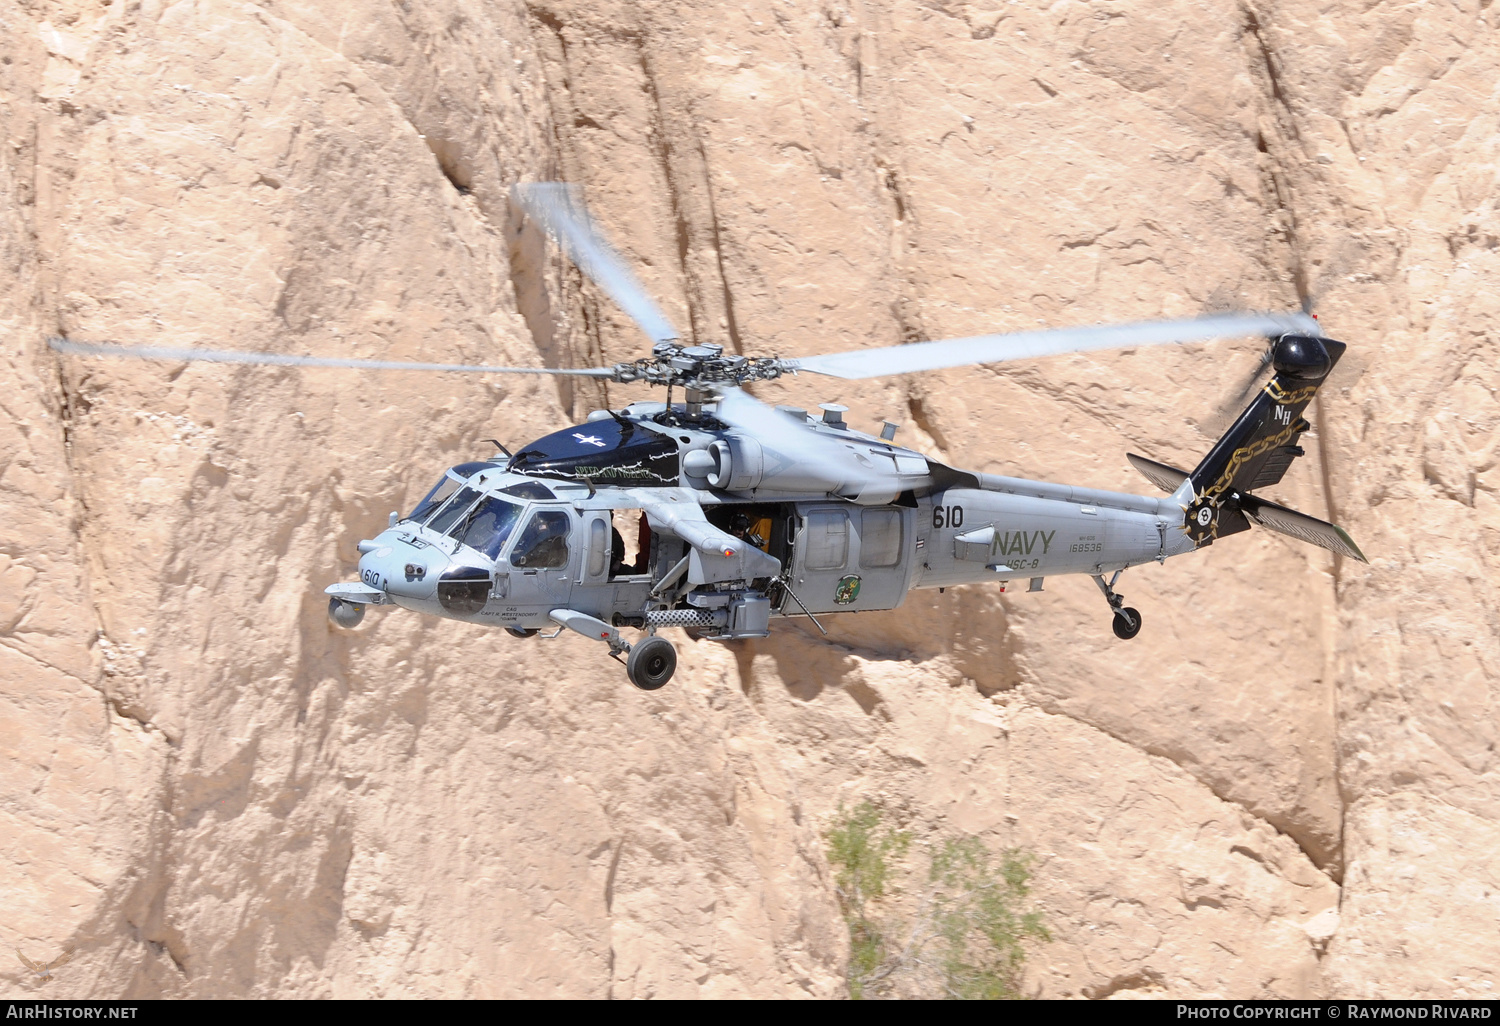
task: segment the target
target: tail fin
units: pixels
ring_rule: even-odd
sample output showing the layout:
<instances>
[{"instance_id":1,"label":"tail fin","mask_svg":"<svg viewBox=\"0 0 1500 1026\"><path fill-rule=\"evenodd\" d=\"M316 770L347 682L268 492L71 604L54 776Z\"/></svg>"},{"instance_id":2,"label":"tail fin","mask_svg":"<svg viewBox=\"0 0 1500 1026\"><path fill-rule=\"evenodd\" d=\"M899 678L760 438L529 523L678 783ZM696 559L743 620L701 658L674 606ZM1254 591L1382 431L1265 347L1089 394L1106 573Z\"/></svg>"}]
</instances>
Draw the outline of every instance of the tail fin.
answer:
<instances>
[{"instance_id":1,"label":"tail fin","mask_svg":"<svg viewBox=\"0 0 1500 1026\"><path fill-rule=\"evenodd\" d=\"M1190 474L1134 455L1130 462L1147 478L1177 496L1184 509L1183 529L1198 547L1250 528L1250 522L1364 562L1365 558L1343 529L1254 496L1251 491L1280 483L1294 459L1306 453L1296 442L1311 426L1302 414L1347 347L1331 339L1285 334L1271 348L1275 374L1236 421Z\"/></svg>"}]
</instances>

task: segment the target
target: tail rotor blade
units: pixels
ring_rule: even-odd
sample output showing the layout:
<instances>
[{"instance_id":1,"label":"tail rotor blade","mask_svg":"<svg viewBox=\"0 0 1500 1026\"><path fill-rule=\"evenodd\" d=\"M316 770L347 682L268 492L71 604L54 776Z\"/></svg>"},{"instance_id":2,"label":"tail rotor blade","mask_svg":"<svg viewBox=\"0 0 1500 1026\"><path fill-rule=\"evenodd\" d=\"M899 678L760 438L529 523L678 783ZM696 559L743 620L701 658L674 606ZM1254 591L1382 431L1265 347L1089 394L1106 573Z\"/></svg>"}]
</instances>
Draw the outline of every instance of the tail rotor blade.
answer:
<instances>
[{"instance_id":1,"label":"tail rotor blade","mask_svg":"<svg viewBox=\"0 0 1500 1026\"><path fill-rule=\"evenodd\" d=\"M1248 373L1238 377L1232 391L1226 392L1223 397L1211 407L1211 411L1200 426L1201 430L1210 437L1220 437L1241 413L1251 396L1255 392L1272 360L1272 349L1267 345L1258 355Z\"/></svg>"},{"instance_id":2,"label":"tail rotor blade","mask_svg":"<svg viewBox=\"0 0 1500 1026\"><path fill-rule=\"evenodd\" d=\"M1271 348L1267 347L1260 355L1251 372L1243 381L1228 404L1237 412L1245 403L1256 387L1267 367L1271 365L1273 356Z\"/></svg>"},{"instance_id":3,"label":"tail rotor blade","mask_svg":"<svg viewBox=\"0 0 1500 1026\"><path fill-rule=\"evenodd\" d=\"M621 309L632 318L653 343L679 339L680 335L588 215L580 194L575 186L556 181L513 186L511 192L514 202L558 241L574 264L587 276L602 288Z\"/></svg>"},{"instance_id":4,"label":"tail rotor blade","mask_svg":"<svg viewBox=\"0 0 1500 1026\"><path fill-rule=\"evenodd\" d=\"M952 339L786 360L784 364L790 369L852 379L934 370L967 365L999 363L1050 355L1259 335L1270 336L1288 333L1320 334L1316 320L1305 314L1297 313L1226 313L1188 319L1079 327Z\"/></svg>"},{"instance_id":5,"label":"tail rotor blade","mask_svg":"<svg viewBox=\"0 0 1500 1026\"><path fill-rule=\"evenodd\" d=\"M450 364L305 356L265 352L231 351L177 347L134 346L77 342L53 336L48 341L53 350L70 355L120 357L178 362L187 361L250 365L321 367L407 371L560 375L609 378L615 374L611 368L560 369Z\"/></svg>"}]
</instances>

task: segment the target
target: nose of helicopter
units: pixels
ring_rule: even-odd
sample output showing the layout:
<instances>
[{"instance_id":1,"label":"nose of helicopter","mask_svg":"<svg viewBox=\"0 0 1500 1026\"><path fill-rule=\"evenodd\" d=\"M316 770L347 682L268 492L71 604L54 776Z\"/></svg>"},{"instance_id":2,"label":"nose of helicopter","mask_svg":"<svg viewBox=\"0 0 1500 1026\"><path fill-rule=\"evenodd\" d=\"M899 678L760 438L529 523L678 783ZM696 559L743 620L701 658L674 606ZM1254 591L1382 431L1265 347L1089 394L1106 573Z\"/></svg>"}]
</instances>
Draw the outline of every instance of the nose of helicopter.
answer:
<instances>
[{"instance_id":1,"label":"nose of helicopter","mask_svg":"<svg viewBox=\"0 0 1500 1026\"><path fill-rule=\"evenodd\" d=\"M374 539L360 542L359 574L362 582L391 594L417 599L429 597L434 593L437 579L449 562L446 556L433 547L413 545L396 530L386 530Z\"/></svg>"}]
</instances>

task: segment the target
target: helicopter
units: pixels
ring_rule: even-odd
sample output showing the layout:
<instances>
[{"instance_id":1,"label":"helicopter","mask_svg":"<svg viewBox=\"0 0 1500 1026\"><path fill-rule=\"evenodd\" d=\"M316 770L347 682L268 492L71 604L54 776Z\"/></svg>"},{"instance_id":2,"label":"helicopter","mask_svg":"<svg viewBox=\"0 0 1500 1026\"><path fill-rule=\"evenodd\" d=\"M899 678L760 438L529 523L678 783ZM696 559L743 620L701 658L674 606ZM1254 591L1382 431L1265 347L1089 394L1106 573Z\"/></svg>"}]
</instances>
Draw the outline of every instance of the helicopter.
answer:
<instances>
[{"instance_id":1,"label":"helicopter","mask_svg":"<svg viewBox=\"0 0 1500 1026\"><path fill-rule=\"evenodd\" d=\"M799 358L748 357L685 342L588 215L575 188L558 182L514 185L510 198L647 334L650 356L604 368L524 368L415 363L50 340L61 353L236 363L571 375L665 387L665 400L602 411L511 451L497 440L495 457L451 466L409 513L392 512L386 530L359 543L358 580L328 585L330 619L342 629L358 626L370 606L390 606L503 629L516 638L555 637L567 630L602 643L640 690L657 690L672 680L678 657L661 628L682 627L698 637L727 640L767 637L774 618L807 617L825 634L819 615L895 609L916 589L1023 580L1036 592L1051 575L1088 575L1101 591L1117 638L1138 636L1143 619L1115 587L1125 569L1202 549L1254 525L1362 562L1366 559L1344 529L1255 495L1280 481L1299 455L1307 406L1346 350L1307 313L1218 313L1197 318L986 335ZM1164 495L1148 496L1000 476L951 467L894 441L897 425L886 423L878 437L851 428L840 405L768 407L744 391L745 386L800 372L856 379L1105 349L1254 335L1268 340L1261 362L1274 372L1220 439L1191 471L1127 453L1131 465Z\"/></svg>"}]
</instances>

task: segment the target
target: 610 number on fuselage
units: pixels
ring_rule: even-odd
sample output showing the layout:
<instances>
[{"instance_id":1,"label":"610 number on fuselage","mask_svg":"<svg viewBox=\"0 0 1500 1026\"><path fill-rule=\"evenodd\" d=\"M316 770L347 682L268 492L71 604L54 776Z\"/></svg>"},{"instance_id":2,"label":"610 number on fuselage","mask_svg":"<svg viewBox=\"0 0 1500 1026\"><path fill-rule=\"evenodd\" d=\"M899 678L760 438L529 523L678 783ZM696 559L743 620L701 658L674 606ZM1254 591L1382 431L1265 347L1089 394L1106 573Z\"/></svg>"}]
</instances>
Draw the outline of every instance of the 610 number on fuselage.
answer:
<instances>
[{"instance_id":1,"label":"610 number on fuselage","mask_svg":"<svg viewBox=\"0 0 1500 1026\"><path fill-rule=\"evenodd\" d=\"M964 520L964 507L960 505L953 505L949 506L933 506L933 529L954 528L962 527Z\"/></svg>"}]
</instances>

